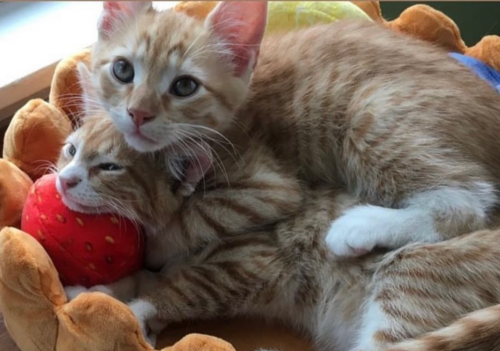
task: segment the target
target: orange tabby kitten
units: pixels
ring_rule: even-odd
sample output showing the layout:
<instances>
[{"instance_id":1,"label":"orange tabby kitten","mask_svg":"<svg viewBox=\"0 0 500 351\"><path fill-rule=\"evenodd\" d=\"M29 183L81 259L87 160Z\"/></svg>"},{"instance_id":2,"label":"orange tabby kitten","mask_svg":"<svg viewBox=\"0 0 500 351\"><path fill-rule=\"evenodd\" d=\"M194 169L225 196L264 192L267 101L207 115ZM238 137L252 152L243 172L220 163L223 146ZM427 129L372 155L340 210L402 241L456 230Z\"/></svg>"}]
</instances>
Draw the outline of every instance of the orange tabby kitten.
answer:
<instances>
[{"instance_id":1,"label":"orange tabby kitten","mask_svg":"<svg viewBox=\"0 0 500 351\"><path fill-rule=\"evenodd\" d=\"M197 173L206 175L197 191L187 199L179 193L178 184L184 182L184 167L174 167L178 160L162 152L142 154L126 146L122 135L117 132L109 119L96 112L94 116L85 117L82 127L69 136L58 163L59 175L56 185L68 207L79 212L118 212L143 226L147 237L146 267L159 270L171 256L210 241L219 242L222 238L271 225L291 215L301 208L303 200L303 192L297 179L286 174L262 146L254 143L250 152L240 150L240 162L235 163L230 153L226 154L228 159L218 159L226 173L206 165ZM202 167L195 159L194 168Z\"/></svg>"},{"instance_id":2,"label":"orange tabby kitten","mask_svg":"<svg viewBox=\"0 0 500 351\"><path fill-rule=\"evenodd\" d=\"M99 26L99 39L93 50L90 73L83 65L80 70L96 89L95 99L109 112L113 121L133 148L145 152L181 144L190 138L204 136L210 144L222 134L237 144L249 138L259 140L272 148L277 158L298 171L299 175L310 184L320 184L344 188L367 203L349 209L333 222L326 239L331 250L338 256L358 256L377 247L397 248L412 242L434 242L487 227L492 209L498 206L498 186L500 182L500 163L497 158L500 151L500 97L492 88L442 51L416 39L401 35L372 23L340 21L280 35L269 35L262 42L266 21L267 2L221 2L203 22L172 11L156 12L149 2L105 2Z\"/></svg>"},{"instance_id":3,"label":"orange tabby kitten","mask_svg":"<svg viewBox=\"0 0 500 351\"><path fill-rule=\"evenodd\" d=\"M169 324L194 319L240 316L256 316L287 323L306 333L313 339L319 350L332 351L356 350L373 351L383 350L392 345L391 350L473 350L462 345L495 345L496 336L489 324L498 325L499 307L477 312L441 331L425 336L420 340L397 345L399 341L444 327L470 312L500 303L500 231L482 231L435 244L414 244L387 254L374 252L359 258L333 260L324 239L327 234L330 221L360 203L345 192L319 189L309 192L302 211L292 218L262 231L223 236L203 242L187 242L182 233L169 230L169 219L192 210L198 198L177 197L172 191L176 183L162 154L141 154L127 146L122 134L117 131L109 118L87 117L82 126L70 136L59 161L59 188L65 202L73 208L87 212L110 211L132 218L153 232L173 257L159 273L144 271L109 286L90 289L111 294L127 302L145 329L147 322L155 331ZM256 178L270 174L266 169L266 158L261 157L250 168ZM207 199L223 199L224 189L206 190ZM242 203L256 212L264 204L250 201L248 196ZM86 289L71 287L66 290L71 298ZM251 188L248 193L260 198L267 194ZM214 213L211 207L198 207L210 215ZM195 222L201 220L190 212L189 216ZM174 252L179 242L187 245ZM247 174L241 181L256 179ZM481 331L478 339L471 331Z\"/></svg>"}]
</instances>

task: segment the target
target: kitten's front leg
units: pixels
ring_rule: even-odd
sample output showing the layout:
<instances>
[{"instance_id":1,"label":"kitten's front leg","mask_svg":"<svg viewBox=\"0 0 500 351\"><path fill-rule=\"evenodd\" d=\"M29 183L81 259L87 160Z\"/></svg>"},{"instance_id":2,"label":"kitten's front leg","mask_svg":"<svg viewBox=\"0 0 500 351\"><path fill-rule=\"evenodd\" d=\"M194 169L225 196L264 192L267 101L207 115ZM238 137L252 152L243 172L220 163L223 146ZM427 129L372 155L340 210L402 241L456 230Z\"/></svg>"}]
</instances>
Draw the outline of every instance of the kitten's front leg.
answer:
<instances>
[{"instance_id":1,"label":"kitten's front leg","mask_svg":"<svg viewBox=\"0 0 500 351\"><path fill-rule=\"evenodd\" d=\"M69 286L64 289L69 302L82 293L95 292L100 292L111 296L123 302L127 303L138 321L146 341L155 347L157 334L149 328L145 321L151 320L156 314L156 308L148 302L140 299L135 299L139 293L145 293L154 288L160 283L161 279L154 273L147 271L141 271L136 274L126 277L116 282L106 285L97 285L90 288L86 288L82 286ZM160 331L162 328L156 325L154 330Z\"/></svg>"},{"instance_id":2,"label":"kitten's front leg","mask_svg":"<svg viewBox=\"0 0 500 351\"><path fill-rule=\"evenodd\" d=\"M434 227L432 215L423 211L401 210L369 205L360 205L348 210L340 217L332 222L326 237L326 242L331 251L337 256L360 256L372 250L377 246L387 248L398 248L412 241L434 242L440 239Z\"/></svg>"},{"instance_id":3,"label":"kitten's front leg","mask_svg":"<svg viewBox=\"0 0 500 351\"><path fill-rule=\"evenodd\" d=\"M163 328L158 328L154 331L149 328L147 322L156 316L158 311L156 310L155 306L147 301L141 299L137 299L128 304L128 305L138 321L144 337L147 342L153 347L156 345L157 335Z\"/></svg>"},{"instance_id":4,"label":"kitten's front leg","mask_svg":"<svg viewBox=\"0 0 500 351\"><path fill-rule=\"evenodd\" d=\"M388 253L378 266L372 280L371 291L364 305L364 311L353 351L422 350L498 350L498 329L500 294L500 285L497 274L500 261L499 230L484 230L465 235L443 242L431 244L414 244ZM424 336L424 339L411 341L399 344L402 340Z\"/></svg>"},{"instance_id":5,"label":"kitten's front leg","mask_svg":"<svg viewBox=\"0 0 500 351\"><path fill-rule=\"evenodd\" d=\"M438 189L423 191L402 201L402 208L395 209L369 205L362 205L349 209L339 218L332 222L326 238L327 245L336 256L358 256L370 251L376 246L391 249L399 248L409 243L422 242L430 243L453 237L476 230L485 228L488 223L488 216L491 210L498 200L493 187L487 183L475 183L463 188L451 187L442 187Z\"/></svg>"},{"instance_id":6,"label":"kitten's front leg","mask_svg":"<svg viewBox=\"0 0 500 351\"><path fill-rule=\"evenodd\" d=\"M81 286L71 286L65 287L65 292L69 302L82 293L93 292L100 292L113 297L123 302L128 302L134 299L140 293L139 289L152 289L158 280L152 277L156 274L148 271L140 271L138 273L128 276L110 284L104 285L98 285L88 288Z\"/></svg>"},{"instance_id":7,"label":"kitten's front leg","mask_svg":"<svg viewBox=\"0 0 500 351\"><path fill-rule=\"evenodd\" d=\"M129 305L143 325L147 325L155 332L159 331L154 323L160 322L162 328L172 323L176 323L188 320L205 319L236 316L252 308L258 310L257 306L267 303L271 303L269 296L274 296L272 285L278 283L283 272L282 262L277 257L277 250L269 234L255 236L241 236L205 251L193 260L193 264L178 268L156 276L157 284L155 288L147 288L148 292L142 293Z\"/></svg>"}]
</instances>

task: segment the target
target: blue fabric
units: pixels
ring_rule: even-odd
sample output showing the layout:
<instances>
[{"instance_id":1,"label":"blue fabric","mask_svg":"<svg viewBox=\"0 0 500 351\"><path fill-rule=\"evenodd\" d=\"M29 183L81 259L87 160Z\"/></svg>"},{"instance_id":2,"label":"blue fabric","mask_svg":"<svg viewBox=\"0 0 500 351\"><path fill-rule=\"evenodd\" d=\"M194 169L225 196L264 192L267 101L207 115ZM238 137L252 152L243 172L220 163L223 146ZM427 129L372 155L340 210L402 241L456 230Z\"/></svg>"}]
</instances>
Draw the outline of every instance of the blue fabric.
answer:
<instances>
[{"instance_id":1,"label":"blue fabric","mask_svg":"<svg viewBox=\"0 0 500 351\"><path fill-rule=\"evenodd\" d=\"M479 60L472 57L456 53L449 53L450 56L469 68L481 78L488 82L492 86L500 93L500 73L488 65Z\"/></svg>"}]
</instances>

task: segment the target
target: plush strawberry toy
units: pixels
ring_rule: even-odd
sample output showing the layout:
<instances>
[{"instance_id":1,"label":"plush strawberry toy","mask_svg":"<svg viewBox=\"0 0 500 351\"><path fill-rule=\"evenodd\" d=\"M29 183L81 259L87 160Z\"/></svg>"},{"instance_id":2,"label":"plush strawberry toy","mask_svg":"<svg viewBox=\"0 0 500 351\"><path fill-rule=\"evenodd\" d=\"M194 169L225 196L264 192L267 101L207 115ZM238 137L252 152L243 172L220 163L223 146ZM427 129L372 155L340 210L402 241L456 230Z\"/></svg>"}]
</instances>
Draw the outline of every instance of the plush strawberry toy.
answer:
<instances>
[{"instance_id":1,"label":"plush strawberry toy","mask_svg":"<svg viewBox=\"0 0 500 351\"><path fill-rule=\"evenodd\" d=\"M74 212L65 206L55 186L57 174L50 174L42 177L35 182L30 191L23 210L21 225L21 229L35 238L44 247L54 264L63 285L81 285L88 287L100 284L107 284L131 274L139 270L142 264L143 247L142 236L139 229L129 220L110 214L91 215Z\"/></svg>"}]
</instances>

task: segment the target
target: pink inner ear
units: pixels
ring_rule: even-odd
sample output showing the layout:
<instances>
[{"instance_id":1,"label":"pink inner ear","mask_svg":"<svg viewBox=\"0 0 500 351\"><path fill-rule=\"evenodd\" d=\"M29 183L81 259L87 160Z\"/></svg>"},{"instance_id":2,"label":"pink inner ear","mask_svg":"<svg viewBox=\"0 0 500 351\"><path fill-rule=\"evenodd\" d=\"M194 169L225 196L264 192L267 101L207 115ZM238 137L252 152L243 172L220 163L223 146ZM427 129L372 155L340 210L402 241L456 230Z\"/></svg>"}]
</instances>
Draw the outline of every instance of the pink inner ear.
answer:
<instances>
[{"instance_id":1,"label":"pink inner ear","mask_svg":"<svg viewBox=\"0 0 500 351\"><path fill-rule=\"evenodd\" d=\"M191 160L185 172L185 177L184 182L192 185L194 189L206 173L212 166L212 159L211 154L204 152L197 152L197 159Z\"/></svg>"},{"instance_id":2,"label":"pink inner ear","mask_svg":"<svg viewBox=\"0 0 500 351\"><path fill-rule=\"evenodd\" d=\"M147 1L105 1L103 4L103 12L100 19L99 28L100 31L109 33L116 29L116 25L124 20L124 19L132 16L138 12L151 6L151 2Z\"/></svg>"},{"instance_id":3,"label":"pink inner ear","mask_svg":"<svg viewBox=\"0 0 500 351\"><path fill-rule=\"evenodd\" d=\"M121 12L127 12L119 2L105 1L103 5L104 10L101 19L100 26L100 30L108 32L112 31L115 23L120 20Z\"/></svg>"},{"instance_id":4,"label":"pink inner ear","mask_svg":"<svg viewBox=\"0 0 500 351\"><path fill-rule=\"evenodd\" d=\"M200 141L199 143L189 145L188 149L175 145L171 146L168 152L181 156L189 157L189 163L184 173L184 179L181 180L185 184L189 184L193 188L195 188L211 167L213 163L213 158L211 148L207 145Z\"/></svg>"},{"instance_id":5,"label":"pink inner ear","mask_svg":"<svg viewBox=\"0 0 500 351\"><path fill-rule=\"evenodd\" d=\"M235 72L237 76L241 76L249 67L248 66L253 56L256 59L266 26L267 20L267 1L228 1L220 3L207 19L207 23L216 35L227 44L232 53L232 61L235 65Z\"/></svg>"}]
</instances>

